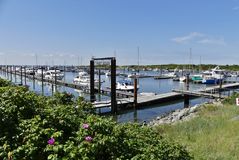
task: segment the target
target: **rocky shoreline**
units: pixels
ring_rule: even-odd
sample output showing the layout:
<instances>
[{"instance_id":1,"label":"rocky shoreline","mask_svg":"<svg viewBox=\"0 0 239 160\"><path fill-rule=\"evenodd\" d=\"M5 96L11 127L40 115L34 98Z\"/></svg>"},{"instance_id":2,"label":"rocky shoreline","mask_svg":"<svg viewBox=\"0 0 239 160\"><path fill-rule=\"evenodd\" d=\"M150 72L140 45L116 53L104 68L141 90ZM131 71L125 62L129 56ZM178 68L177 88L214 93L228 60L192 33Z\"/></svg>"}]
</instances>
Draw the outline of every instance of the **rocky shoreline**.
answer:
<instances>
[{"instance_id":1,"label":"rocky shoreline","mask_svg":"<svg viewBox=\"0 0 239 160\"><path fill-rule=\"evenodd\" d=\"M180 109L178 109L174 111L161 116L159 116L154 120L153 120L147 124L150 126L155 126L163 124L173 124L177 122L184 121L186 121L193 118L194 117L198 116L197 115L198 108L206 104L221 104L221 102L217 100L216 100L212 102L206 102L201 104L197 104L194 106L186 108Z\"/></svg>"}]
</instances>

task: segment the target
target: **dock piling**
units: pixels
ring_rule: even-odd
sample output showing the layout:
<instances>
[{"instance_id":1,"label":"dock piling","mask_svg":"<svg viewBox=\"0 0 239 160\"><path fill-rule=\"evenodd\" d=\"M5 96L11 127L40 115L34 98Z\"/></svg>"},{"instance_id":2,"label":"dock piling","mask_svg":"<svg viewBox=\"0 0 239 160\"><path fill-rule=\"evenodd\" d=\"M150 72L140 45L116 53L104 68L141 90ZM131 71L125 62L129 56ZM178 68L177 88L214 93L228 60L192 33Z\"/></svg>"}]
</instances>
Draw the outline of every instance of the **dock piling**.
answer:
<instances>
[{"instance_id":1,"label":"dock piling","mask_svg":"<svg viewBox=\"0 0 239 160\"><path fill-rule=\"evenodd\" d=\"M116 60L114 56L111 60L111 109L112 113L116 113L115 114L117 113L117 108L116 93Z\"/></svg>"},{"instance_id":2,"label":"dock piling","mask_svg":"<svg viewBox=\"0 0 239 160\"><path fill-rule=\"evenodd\" d=\"M33 89L35 89L35 69L33 65Z\"/></svg>"},{"instance_id":3,"label":"dock piling","mask_svg":"<svg viewBox=\"0 0 239 160\"><path fill-rule=\"evenodd\" d=\"M189 106L189 95L185 94L184 95L184 108L188 108ZM188 92L189 88L189 74L187 74L186 77L186 89Z\"/></svg>"},{"instance_id":4,"label":"dock piling","mask_svg":"<svg viewBox=\"0 0 239 160\"><path fill-rule=\"evenodd\" d=\"M137 105L137 78L134 78L134 107L138 106Z\"/></svg>"},{"instance_id":5,"label":"dock piling","mask_svg":"<svg viewBox=\"0 0 239 160\"><path fill-rule=\"evenodd\" d=\"M20 71L21 83L20 82L21 86L23 84L22 71L22 66L20 67Z\"/></svg>"},{"instance_id":6,"label":"dock piling","mask_svg":"<svg viewBox=\"0 0 239 160\"><path fill-rule=\"evenodd\" d=\"M17 82L16 75L17 75L16 70L16 66L14 66L14 73L15 71L14 75L15 74L14 76L15 80L15 84Z\"/></svg>"},{"instance_id":7,"label":"dock piling","mask_svg":"<svg viewBox=\"0 0 239 160\"><path fill-rule=\"evenodd\" d=\"M26 67L25 65L24 68L24 81L25 83L24 83L26 87Z\"/></svg>"},{"instance_id":8,"label":"dock piling","mask_svg":"<svg viewBox=\"0 0 239 160\"><path fill-rule=\"evenodd\" d=\"M44 84L43 79L44 81L43 77L44 73L43 75L43 67L41 67L41 75L42 89L42 94L44 97Z\"/></svg>"},{"instance_id":9,"label":"dock piling","mask_svg":"<svg viewBox=\"0 0 239 160\"><path fill-rule=\"evenodd\" d=\"M94 82L94 60L92 60L94 59L90 60L90 101L93 102L95 101L95 97Z\"/></svg>"},{"instance_id":10,"label":"dock piling","mask_svg":"<svg viewBox=\"0 0 239 160\"><path fill-rule=\"evenodd\" d=\"M10 80L12 83L12 66L10 66Z\"/></svg>"}]
</instances>

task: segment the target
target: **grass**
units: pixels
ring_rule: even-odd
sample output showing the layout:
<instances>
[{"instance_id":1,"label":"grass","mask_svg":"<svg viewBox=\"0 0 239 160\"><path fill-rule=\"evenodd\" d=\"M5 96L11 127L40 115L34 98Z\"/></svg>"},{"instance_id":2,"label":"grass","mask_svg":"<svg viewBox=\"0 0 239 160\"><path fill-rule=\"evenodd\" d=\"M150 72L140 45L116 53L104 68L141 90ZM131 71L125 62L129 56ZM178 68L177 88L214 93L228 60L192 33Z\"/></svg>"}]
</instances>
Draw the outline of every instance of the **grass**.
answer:
<instances>
[{"instance_id":1,"label":"grass","mask_svg":"<svg viewBox=\"0 0 239 160\"><path fill-rule=\"evenodd\" d=\"M221 106L211 105L205 105L199 109L198 114L199 116L186 122L183 122L172 125L163 125L156 127L159 133L168 138L179 143L184 145L192 155L196 159L225 160L223 159L238 160L239 158L239 120L232 120L233 117L239 116L239 107L232 105L225 105Z\"/></svg>"}]
</instances>

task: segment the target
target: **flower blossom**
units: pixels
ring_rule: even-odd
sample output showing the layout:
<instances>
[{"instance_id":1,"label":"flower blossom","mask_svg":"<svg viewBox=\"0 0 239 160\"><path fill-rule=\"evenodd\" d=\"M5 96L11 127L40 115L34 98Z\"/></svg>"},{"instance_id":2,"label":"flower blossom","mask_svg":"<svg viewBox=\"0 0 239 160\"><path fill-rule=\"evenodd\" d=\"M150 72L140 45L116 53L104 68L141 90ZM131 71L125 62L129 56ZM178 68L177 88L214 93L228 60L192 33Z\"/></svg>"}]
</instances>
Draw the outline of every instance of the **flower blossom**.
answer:
<instances>
[{"instance_id":1,"label":"flower blossom","mask_svg":"<svg viewBox=\"0 0 239 160\"><path fill-rule=\"evenodd\" d=\"M90 142L94 139L90 136L86 136L88 137L85 137L85 140L88 142Z\"/></svg>"},{"instance_id":2,"label":"flower blossom","mask_svg":"<svg viewBox=\"0 0 239 160\"><path fill-rule=\"evenodd\" d=\"M50 138L48 141L49 146L50 145L54 145L55 141L55 139L54 138Z\"/></svg>"},{"instance_id":3,"label":"flower blossom","mask_svg":"<svg viewBox=\"0 0 239 160\"><path fill-rule=\"evenodd\" d=\"M89 129L89 125L87 124L83 124L82 128L83 127L85 129Z\"/></svg>"}]
</instances>

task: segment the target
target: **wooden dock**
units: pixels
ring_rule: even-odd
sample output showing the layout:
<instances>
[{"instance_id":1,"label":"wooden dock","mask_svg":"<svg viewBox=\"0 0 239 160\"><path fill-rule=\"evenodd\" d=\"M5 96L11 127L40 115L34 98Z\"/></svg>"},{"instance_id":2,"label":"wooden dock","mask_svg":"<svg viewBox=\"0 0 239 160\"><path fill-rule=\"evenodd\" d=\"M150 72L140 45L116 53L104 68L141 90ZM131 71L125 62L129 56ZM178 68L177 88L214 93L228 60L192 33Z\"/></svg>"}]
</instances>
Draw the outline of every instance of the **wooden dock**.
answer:
<instances>
[{"instance_id":1,"label":"wooden dock","mask_svg":"<svg viewBox=\"0 0 239 160\"><path fill-rule=\"evenodd\" d=\"M192 97L198 97L217 98L225 98L228 96L221 94L218 93L219 89L226 89L239 88L239 83L233 83L231 84L225 84L220 87L220 85L214 86L209 87L192 91L183 90L179 90L173 89L172 92L160 94L150 95L146 96L144 95L142 96L138 95L137 104L137 106L149 106L154 104L158 104L160 103L173 101L177 100L184 99L184 95L188 95ZM131 108L134 104L134 99L132 98L124 98L120 99L117 99L117 105L120 107L126 107L131 106ZM96 108L100 108L109 107L111 106L111 102L109 101L103 101L99 102L96 102L92 103L95 109Z\"/></svg>"},{"instance_id":2,"label":"wooden dock","mask_svg":"<svg viewBox=\"0 0 239 160\"><path fill-rule=\"evenodd\" d=\"M170 101L171 100L178 100L183 98L182 94L174 92L169 92L171 93L167 93L152 95L144 95L142 96L138 95L137 104L137 106L148 106L153 104L157 104ZM124 98L120 99L117 99L117 103L119 107L132 107L134 104L134 99L132 98ZM103 108L112 106L110 101L99 101L101 102L96 102L92 103L94 108Z\"/></svg>"},{"instance_id":3,"label":"wooden dock","mask_svg":"<svg viewBox=\"0 0 239 160\"><path fill-rule=\"evenodd\" d=\"M175 92L188 95L195 96L203 97L214 98L226 98L227 96L220 94L220 90L230 89L234 88L238 88L239 87L239 83L233 83L229 84L225 84L221 86L220 85L208 87L203 89L193 90L195 91L186 90L182 90L174 89L171 91Z\"/></svg>"}]
</instances>

